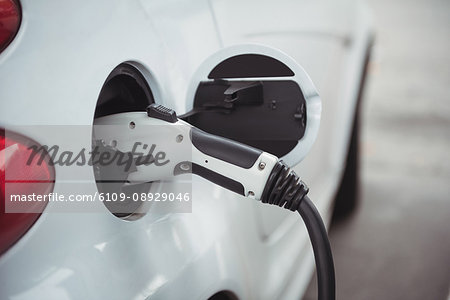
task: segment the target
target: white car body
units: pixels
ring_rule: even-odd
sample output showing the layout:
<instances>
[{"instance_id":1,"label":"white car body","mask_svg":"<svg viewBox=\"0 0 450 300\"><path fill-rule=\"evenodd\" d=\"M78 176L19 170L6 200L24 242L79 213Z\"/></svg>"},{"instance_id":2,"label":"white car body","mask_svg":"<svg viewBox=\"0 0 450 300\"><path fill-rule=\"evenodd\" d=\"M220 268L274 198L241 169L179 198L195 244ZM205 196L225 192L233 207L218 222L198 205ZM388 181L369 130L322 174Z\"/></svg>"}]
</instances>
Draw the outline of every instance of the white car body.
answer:
<instances>
[{"instance_id":1,"label":"white car body","mask_svg":"<svg viewBox=\"0 0 450 300\"><path fill-rule=\"evenodd\" d=\"M132 62L145 74L157 102L184 114L189 99L188 92L193 76L203 61L224 47L245 43L256 43L279 49L297 61L309 74L319 91L322 101L322 116L318 137L307 158L293 168L309 184L310 194L326 223L330 220L334 199L343 171L366 54L371 41L371 22L365 6L357 1L250 1L202 0L136 1L100 0L81 3L77 1L40 1L22 0L22 23L16 38L0 55L0 127L7 128L16 125L92 125L98 95L109 73L122 62ZM28 232L0 258L0 299L31 299L206 299L218 292L229 291L240 299L298 299L305 291L314 267L311 247L303 223L297 214L249 201L194 176L192 213L170 213L161 215L151 210L143 217L134 221L125 221L114 216L105 209L103 213L52 213L52 203ZM33 133L30 137L42 144L52 143L52 137ZM91 172L92 184L85 187L85 193L95 193L94 176ZM58 185L58 171L54 192L67 193L63 185Z\"/></svg>"}]
</instances>

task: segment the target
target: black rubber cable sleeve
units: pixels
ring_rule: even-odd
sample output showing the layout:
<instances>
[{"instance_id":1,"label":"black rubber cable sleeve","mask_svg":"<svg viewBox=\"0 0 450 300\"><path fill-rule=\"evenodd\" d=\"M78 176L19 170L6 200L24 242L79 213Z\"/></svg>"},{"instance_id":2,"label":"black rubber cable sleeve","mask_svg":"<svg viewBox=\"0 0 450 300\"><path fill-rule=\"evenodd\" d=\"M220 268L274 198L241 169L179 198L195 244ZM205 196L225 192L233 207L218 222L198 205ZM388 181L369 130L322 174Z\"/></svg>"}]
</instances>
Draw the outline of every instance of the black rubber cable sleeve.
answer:
<instances>
[{"instance_id":1,"label":"black rubber cable sleeve","mask_svg":"<svg viewBox=\"0 0 450 300\"><path fill-rule=\"evenodd\" d=\"M265 188L262 194L261 202L279 206L299 213L305 223L313 249L316 266L318 286L318 300L335 300L335 275L334 264L330 245L326 229L319 213L314 205L307 195L309 190L305 183L298 177L294 171L280 160L274 167L270 175Z\"/></svg>"}]
</instances>

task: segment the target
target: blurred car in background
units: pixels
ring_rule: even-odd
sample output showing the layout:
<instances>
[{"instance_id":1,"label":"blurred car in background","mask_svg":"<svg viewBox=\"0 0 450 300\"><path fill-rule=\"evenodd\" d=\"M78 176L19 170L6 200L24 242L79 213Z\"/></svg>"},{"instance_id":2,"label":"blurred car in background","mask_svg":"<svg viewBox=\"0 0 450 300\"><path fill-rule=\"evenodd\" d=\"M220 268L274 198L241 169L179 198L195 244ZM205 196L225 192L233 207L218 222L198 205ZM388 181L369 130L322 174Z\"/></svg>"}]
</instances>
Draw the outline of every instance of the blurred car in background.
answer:
<instances>
[{"instance_id":1,"label":"blurred car in background","mask_svg":"<svg viewBox=\"0 0 450 300\"><path fill-rule=\"evenodd\" d=\"M206 60L222 49L235 45L256 44L279 50L302 66L316 85L322 100L322 117L318 137L309 155L293 167L309 184L311 196L325 220L330 222L333 211L344 216L357 204L358 112L366 67L373 39L370 16L363 2L351 0L331 1L234 1L227 0L113 1L60 1L0 0L0 108L2 195L5 191L5 167L9 158L5 156L6 130L15 125L93 125L94 118L114 113L145 109L152 102L158 103L187 115L196 105L192 93L200 84L195 75ZM111 213L103 206L104 213L52 213L53 203L43 204L41 214L6 214L3 199L0 220L1 255L0 262L0 299L290 299L298 299L304 292L313 272L313 256L303 222L294 214L254 202L243 202L241 198L195 176L192 183L193 196L192 213L162 213L151 209L135 218ZM213 121L185 118L204 130L227 136L220 118ZM24 132L16 132L20 139L16 141L18 151L31 140L43 145L53 139L44 133L31 136ZM59 172L48 167L49 191L65 194L64 187L58 183ZM273 135L262 146L267 152L277 153L281 142ZM245 129L260 135L260 129L249 126ZM259 119L257 113L247 116L253 120ZM91 184L83 193L93 193ZM239 70L244 65L236 64L232 68ZM236 130L229 121L226 127Z\"/></svg>"}]
</instances>

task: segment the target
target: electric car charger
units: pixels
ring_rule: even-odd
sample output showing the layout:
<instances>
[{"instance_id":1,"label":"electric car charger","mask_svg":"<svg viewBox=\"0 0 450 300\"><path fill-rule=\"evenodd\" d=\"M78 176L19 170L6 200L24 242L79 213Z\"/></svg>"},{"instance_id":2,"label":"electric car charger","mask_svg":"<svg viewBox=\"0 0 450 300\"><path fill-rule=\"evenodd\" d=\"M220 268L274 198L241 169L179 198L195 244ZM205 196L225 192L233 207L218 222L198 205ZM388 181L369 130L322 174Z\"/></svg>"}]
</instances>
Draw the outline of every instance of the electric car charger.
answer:
<instances>
[{"instance_id":1,"label":"electric car charger","mask_svg":"<svg viewBox=\"0 0 450 300\"><path fill-rule=\"evenodd\" d=\"M177 118L176 113L172 110L156 104L148 106L147 112L134 112L114 114L96 119L94 125L94 139L103 144L114 145L114 150L134 155L133 151L136 141L141 141L161 147L169 158L166 163L157 167L149 167L146 163L134 165L131 173L120 174L120 178L126 178L126 182L147 182L170 179L174 176L185 173L193 173L238 194L287 209L298 212L306 225L313 249L316 264L318 287L318 299L323 300L335 299L335 275L332 254L325 226L318 211L307 195L308 187L292 170L275 156L252 147L221 137L204 132ZM192 149L192 153L186 153L178 148L182 143Z\"/></svg>"}]
</instances>

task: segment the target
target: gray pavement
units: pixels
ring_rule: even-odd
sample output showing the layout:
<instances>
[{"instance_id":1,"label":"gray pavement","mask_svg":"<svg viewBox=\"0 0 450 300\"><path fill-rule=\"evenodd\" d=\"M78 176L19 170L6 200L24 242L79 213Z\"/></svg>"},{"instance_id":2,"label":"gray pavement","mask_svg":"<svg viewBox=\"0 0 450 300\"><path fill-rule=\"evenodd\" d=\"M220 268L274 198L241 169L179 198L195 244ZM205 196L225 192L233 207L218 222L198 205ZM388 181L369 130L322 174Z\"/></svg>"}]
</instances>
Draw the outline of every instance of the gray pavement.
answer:
<instances>
[{"instance_id":1,"label":"gray pavement","mask_svg":"<svg viewBox=\"0 0 450 300\"><path fill-rule=\"evenodd\" d=\"M450 282L450 48L450 1L426 0L369 1L374 13L377 27L376 46L371 64L363 109L362 152L362 169L360 205L352 216L333 225L330 233L336 268L338 299L448 299ZM315 279L308 288L305 299L316 299Z\"/></svg>"}]
</instances>

